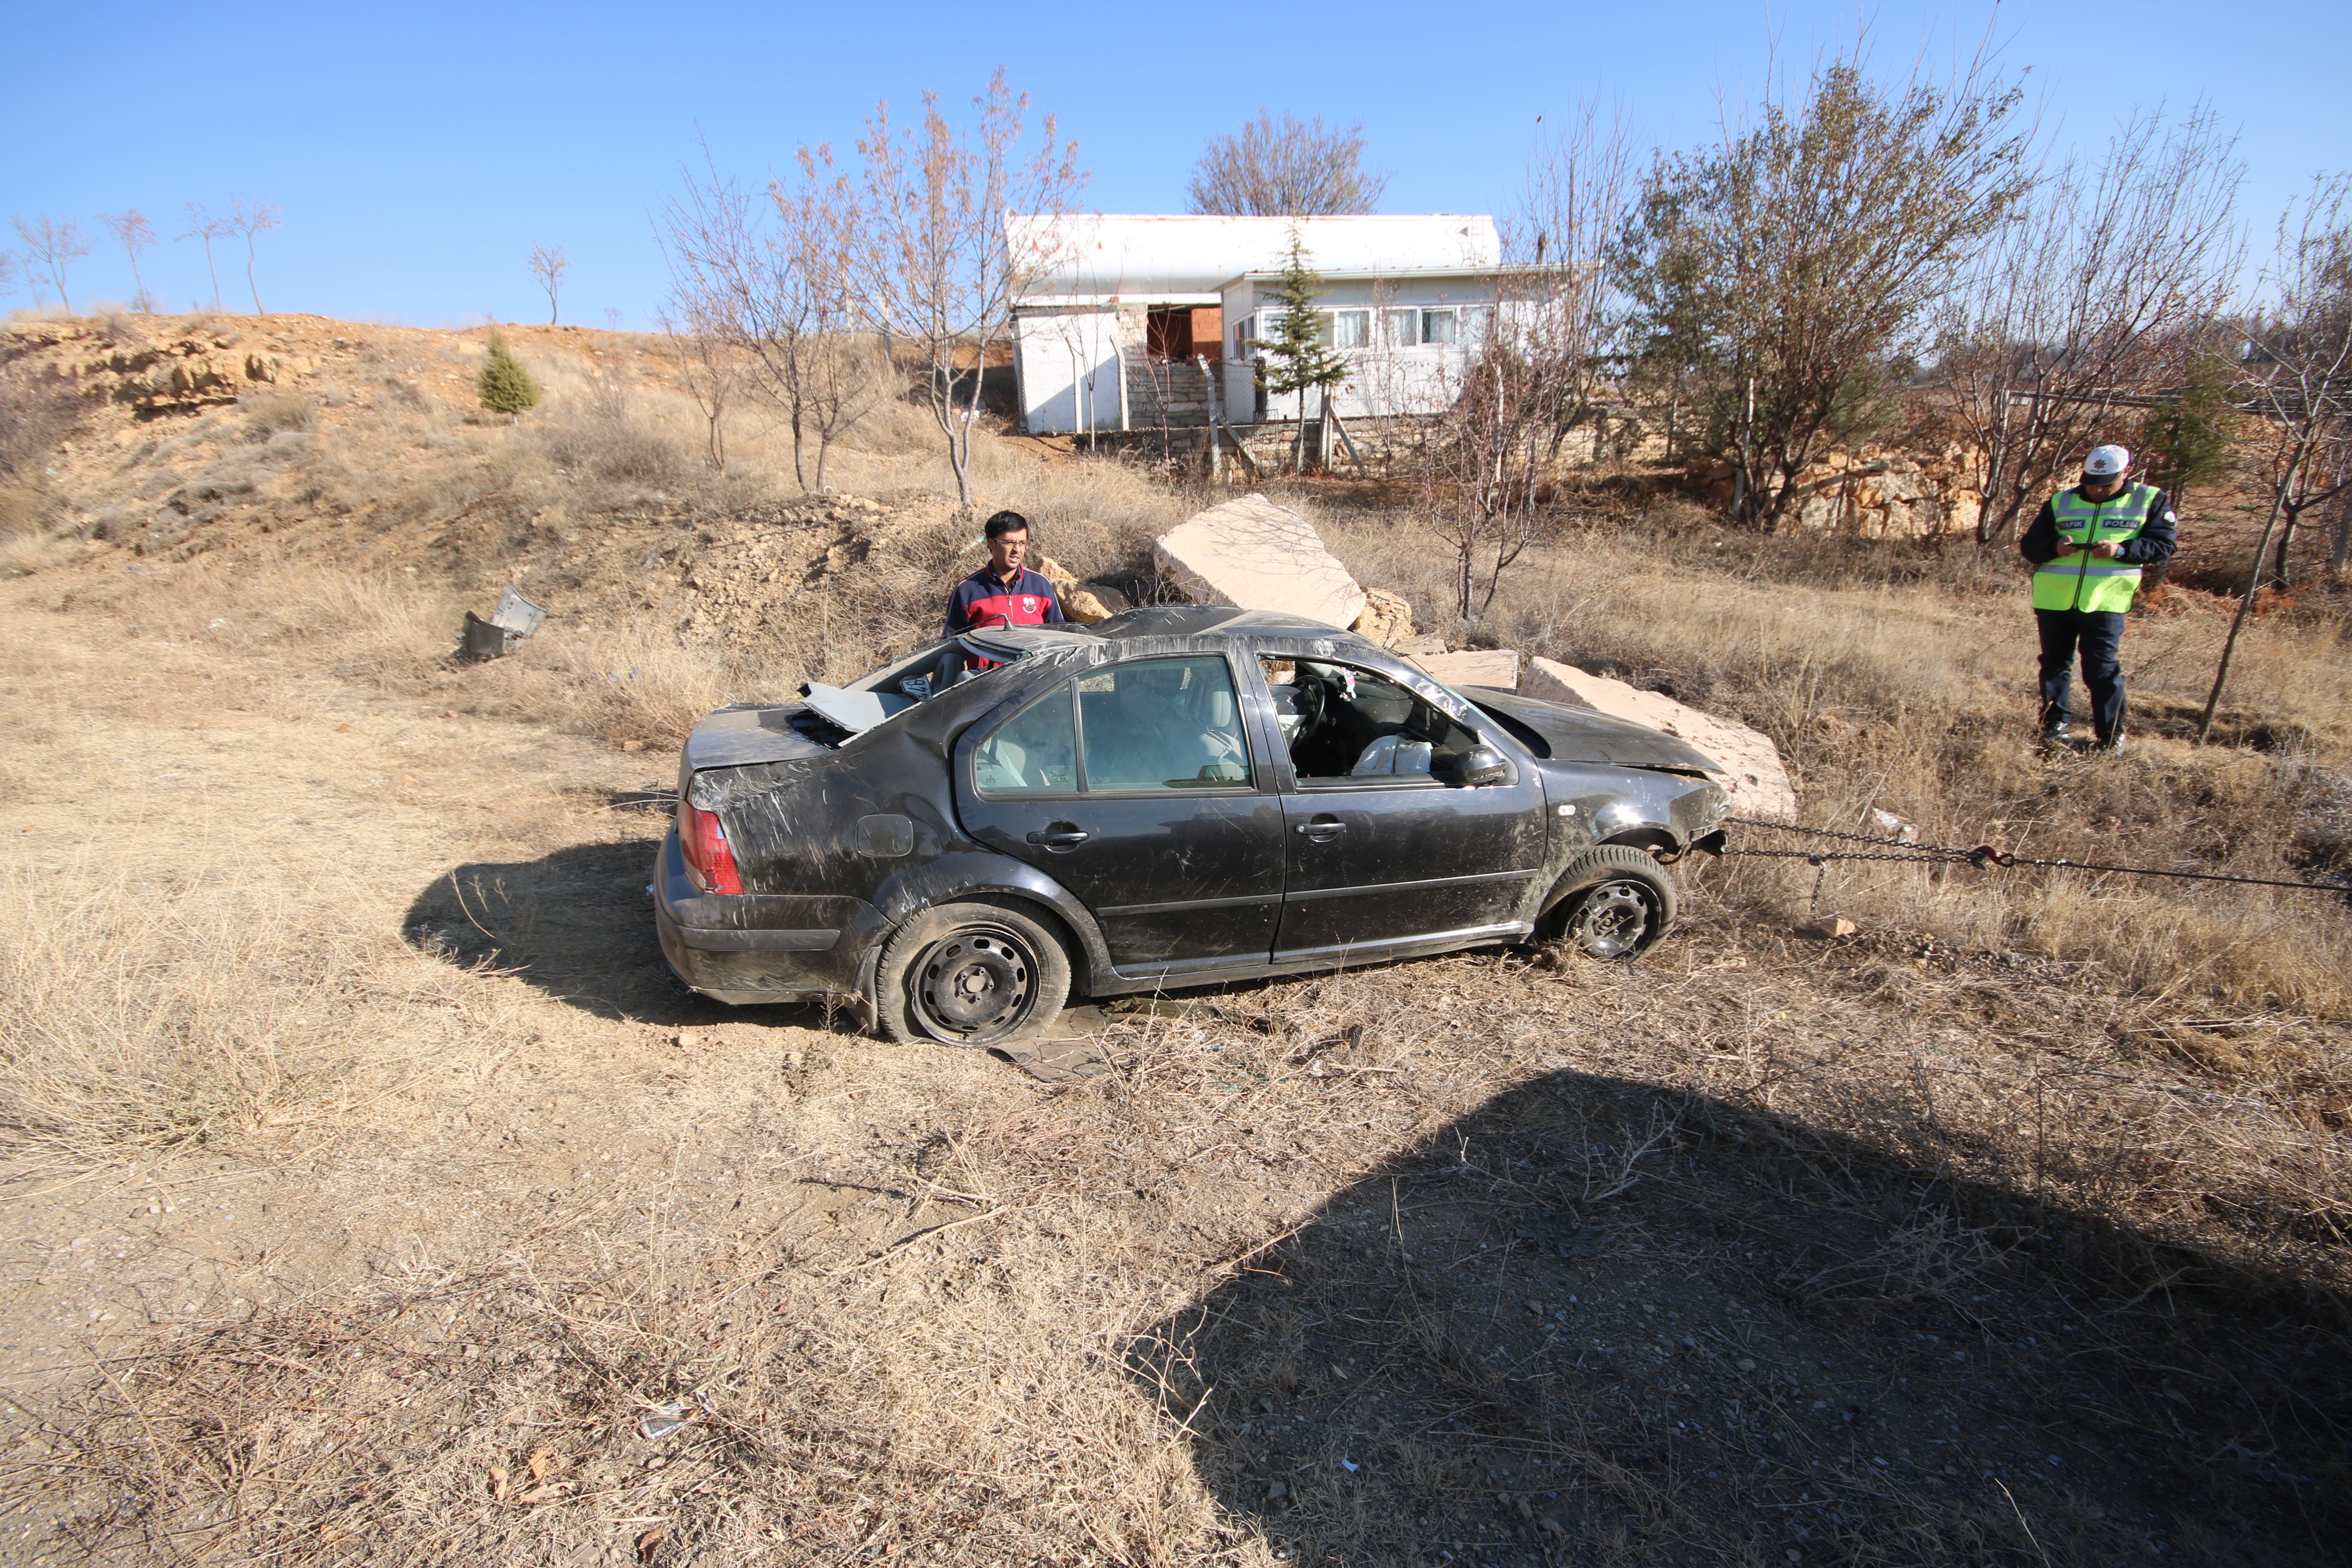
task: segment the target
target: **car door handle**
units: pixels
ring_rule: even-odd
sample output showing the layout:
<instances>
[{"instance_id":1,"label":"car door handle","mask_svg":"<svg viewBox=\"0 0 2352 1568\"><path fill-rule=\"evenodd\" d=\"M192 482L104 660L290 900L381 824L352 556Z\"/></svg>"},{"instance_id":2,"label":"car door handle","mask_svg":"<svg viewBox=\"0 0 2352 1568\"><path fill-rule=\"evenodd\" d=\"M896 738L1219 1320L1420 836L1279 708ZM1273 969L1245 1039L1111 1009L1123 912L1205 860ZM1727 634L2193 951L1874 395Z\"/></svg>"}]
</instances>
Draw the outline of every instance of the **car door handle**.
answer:
<instances>
[{"instance_id":1,"label":"car door handle","mask_svg":"<svg viewBox=\"0 0 2352 1568\"><path fill-rule=\"evenodd\" d=\"M1026 835L1026 841L1033 845L1044 846L1050 849L1066 849L1074 847L1092 836L1088 830L1070 826L1032 832Z\"/></svg>"},{"instance_id":2,"label":"car door handle","mask_svg":"<svg viewBox=\"0 0 2352 1568\"><path fill-rule=\"evenodd\" d=\"M1299 825L1295 831L1315 843L1327 842L1346 831L1347 826L1344 822L1328 818L1319 818Z\"/></svg>"}]
</instances>

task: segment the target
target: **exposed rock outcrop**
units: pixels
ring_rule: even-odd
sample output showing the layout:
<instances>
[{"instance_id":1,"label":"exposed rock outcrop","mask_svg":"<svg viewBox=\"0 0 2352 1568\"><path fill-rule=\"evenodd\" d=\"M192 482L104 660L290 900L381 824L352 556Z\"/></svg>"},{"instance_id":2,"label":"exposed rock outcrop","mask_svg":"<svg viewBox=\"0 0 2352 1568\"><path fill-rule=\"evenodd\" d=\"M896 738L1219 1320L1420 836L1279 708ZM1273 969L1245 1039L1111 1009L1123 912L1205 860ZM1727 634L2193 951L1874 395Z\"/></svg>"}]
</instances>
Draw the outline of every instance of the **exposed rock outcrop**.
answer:
<instances>
[{"instance_id":1,"label":"exposed rock outcrop","mask_svg":"<svg viewBox=\"0 0 2352 1568\"><path fill-rule=\"evenodd\" d=\"M1844 533L1868 538L1926 538L1974 526L1981 498L1981 477L1971 454L1956 444L1923 456L1875 447L1854 453L1831 451L1811 463L1801 474L1782 526L1811 531ZM1727 462L1698 472L1709 504L1727 508L1733 495L1730 470Z\"/></svg>"}]
</instances>

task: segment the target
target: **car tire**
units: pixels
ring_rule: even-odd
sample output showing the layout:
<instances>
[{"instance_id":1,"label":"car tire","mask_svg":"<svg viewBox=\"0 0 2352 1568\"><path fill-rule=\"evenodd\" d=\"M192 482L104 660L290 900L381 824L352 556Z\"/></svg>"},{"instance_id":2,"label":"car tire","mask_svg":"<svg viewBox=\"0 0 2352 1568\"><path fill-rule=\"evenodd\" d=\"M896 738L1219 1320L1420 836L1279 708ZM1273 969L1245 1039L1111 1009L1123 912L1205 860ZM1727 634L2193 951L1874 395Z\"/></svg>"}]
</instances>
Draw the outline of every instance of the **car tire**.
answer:
<instances>
[{"instance_id":1,"label":"car tire","mask_svg":"<svg viewBox=\"0 0 2352 1568\"><path fill-rule=\"evenodd\" d=\"M1558 884L1543 926L1546 935L1562 941L1587 956L1609 960L1632 960L1653 947L1673 925L1678 909L1675 889L1670 877L1649 853L1628 845L1600 845L1583 852L1571 861Z\"/></svg>"},{"instance_id":2,"label":"car tire","mask_svg":"<svg viewBox=\"0 0 2352 1568\"><path fill-rule=\"evenodd\" d=\"M930 907L911 918L888 939L875 977L877 1013L885 1034L901 1043L939 1043L981 1048L1000 1046L1043 1031L1057 1018L1069 994L1072 974L1068 954L1059 937L1040 921L1004 904L958 902Z\"/></svg>"}]
</instances>

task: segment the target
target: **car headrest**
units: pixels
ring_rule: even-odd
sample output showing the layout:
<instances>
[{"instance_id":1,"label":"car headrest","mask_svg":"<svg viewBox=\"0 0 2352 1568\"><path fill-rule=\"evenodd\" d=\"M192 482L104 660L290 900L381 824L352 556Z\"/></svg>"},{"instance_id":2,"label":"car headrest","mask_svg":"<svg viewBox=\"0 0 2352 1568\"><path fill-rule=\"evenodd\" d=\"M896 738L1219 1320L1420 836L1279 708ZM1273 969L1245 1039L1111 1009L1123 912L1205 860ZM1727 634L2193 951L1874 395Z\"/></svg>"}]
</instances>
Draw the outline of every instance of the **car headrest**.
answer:
<instances>
[{"instance_id":1,"label":"car headrest","mask_svg":"<svg viewBox=\"0 0 2352 1568\"><path fill-rule=\"evenodd\" d=\"M1209 695L1207 721L1211 726L1217 729L1230 728L1234 721L1234 704L1231 693L1223 689L1213 689Z\"/></svg>"}]
</instances>

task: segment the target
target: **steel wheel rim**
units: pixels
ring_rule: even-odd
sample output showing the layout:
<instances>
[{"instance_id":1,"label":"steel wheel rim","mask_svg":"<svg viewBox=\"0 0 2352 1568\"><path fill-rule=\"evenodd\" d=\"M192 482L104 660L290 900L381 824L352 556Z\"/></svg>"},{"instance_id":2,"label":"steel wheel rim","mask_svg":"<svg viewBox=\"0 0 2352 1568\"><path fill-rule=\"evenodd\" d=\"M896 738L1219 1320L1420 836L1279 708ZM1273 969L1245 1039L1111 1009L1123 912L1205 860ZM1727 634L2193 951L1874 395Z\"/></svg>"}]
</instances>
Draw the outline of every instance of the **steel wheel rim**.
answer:
<instances>
[{"instance_id":1,"label":"steel wheel rim","mask_svg":"<svg viewBox=\"0 0 2352 1568\"><path fill-rule=\"evenodd\" d=\"M1036 1000L1038 963L1028 944L1011 929L992 924L959 928L925 950L908 978L914 1010L926 1033L945 1043L980 1046L1008 1036L1028 1019Z\"/></svg>"},{"instance_id":2,"label":"steel wheel rim","mask_svg":"<svg viewBox=\"0 0 2352 1568\"><path fill-rule=\"evenodd\" d=\"M1581 902L1571 929L1578 946L1591 955L1602 958L1631 956L1648 934L1653 920L1653 902L1649 890L1634 879L1622 879L1601 884L1587 895Z\"/></svg>"}]
</instances>

